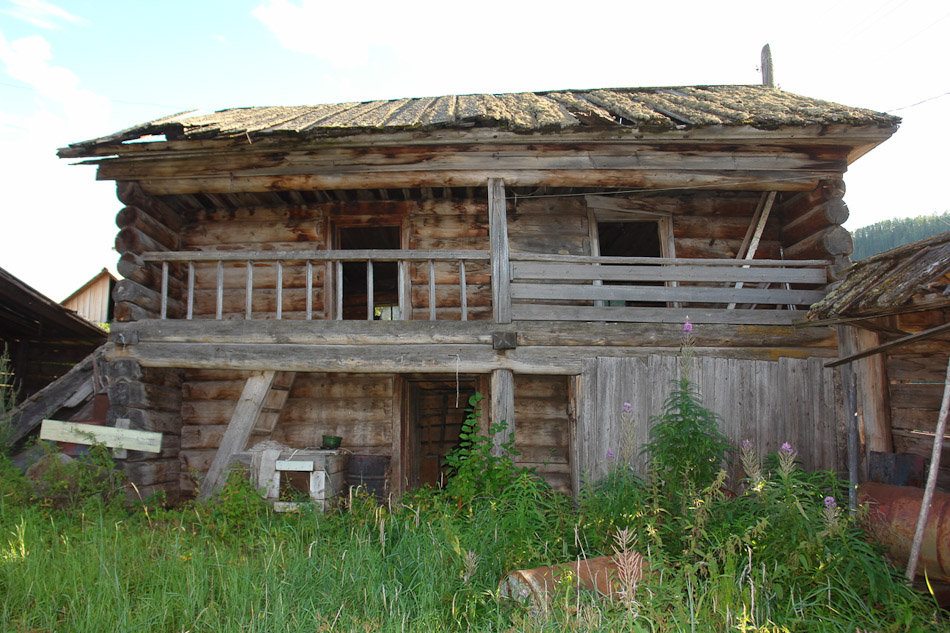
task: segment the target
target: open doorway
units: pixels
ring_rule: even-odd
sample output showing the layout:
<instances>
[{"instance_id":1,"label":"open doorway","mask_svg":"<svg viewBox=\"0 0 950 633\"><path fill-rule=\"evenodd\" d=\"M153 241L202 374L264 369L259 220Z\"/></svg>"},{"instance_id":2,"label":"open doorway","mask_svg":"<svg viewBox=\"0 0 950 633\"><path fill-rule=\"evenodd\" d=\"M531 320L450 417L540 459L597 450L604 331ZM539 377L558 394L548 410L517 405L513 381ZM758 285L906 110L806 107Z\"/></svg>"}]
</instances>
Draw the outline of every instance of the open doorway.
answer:
<instances>
[{"instance_id":1,"label":"open doorway","mask_svg":"<svg viewBox=\"0 0 950 633\"><path fill-rule=\"evenodd\" d=\"M342 250L397 250L401 248L401 227L397 225L391 226L337 226L335 233L335 248ZM368 320L369 316L368 311L368 268L365 260L356 262L344 262L342 266L342 287L343 291L342 312L342 319ZM372 267L373 319L396 320L400 318L398 304L398 264L393 262L374 261Z\"/></svg>"},{"instance_id":2,"label":"open doorway","mask_svg":"<svg viewBox=\"0 0 950 633\"><path fill-rule=\"evenodd\" d=\"M459 435L466 415L469 399L478 389L476 377L468 376L446 378L437 377L406 380L405 459L406 479L410 488L416 488L426 485L442 488L446 480L446 469L445 458L459 443Z\"/></svg>"}]
</instances>

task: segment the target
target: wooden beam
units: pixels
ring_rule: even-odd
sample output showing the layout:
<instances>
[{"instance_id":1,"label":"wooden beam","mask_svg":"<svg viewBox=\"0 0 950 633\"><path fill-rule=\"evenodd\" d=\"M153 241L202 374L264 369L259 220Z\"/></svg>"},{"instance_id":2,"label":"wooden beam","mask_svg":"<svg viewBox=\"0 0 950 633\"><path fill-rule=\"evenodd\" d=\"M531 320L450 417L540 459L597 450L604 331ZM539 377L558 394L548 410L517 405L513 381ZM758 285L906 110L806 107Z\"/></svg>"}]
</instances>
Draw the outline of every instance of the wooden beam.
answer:
<instances>
[{"instance_id":1,"label":"wooden beam","mask_svg":"<svg viewBox=\"0 0 950 633\"><path fill-rule=\"evenodd\" d=\"M231 460L234 454L244 449L248 439L261 414L265 399L273 384L276 372L272 370L256 372L249 377L210 467L199 489L198 500L206 500L224 485Z\"/></svg>"},{"instance_id":2,"label":"wooden beam","mask_svg":"<svg viewBox=\"0 0 950 633\"><path fill-rule=\"evenodd\" d=\"M745 236L735 259L744 260L753 260L766 225L777 193L773 191L767 194L763 194L754 214L753 219ZM744 283L742 281L735 283L735 288L742 288ZM731 302L726 309L734 309L736 304Z\"/></svg>"},{"instance_id":3,"label":"wooden beam","mask_svg":"<svg viewBox=\"0 0 950 633\"><path fill-rule=\"evenodd\" d=\"M502 179L493 178L488 181L489 218L489 226L491 250L493 318L496 323L511 323L511 300L510 285L511 277L508 242L507 219L507 210L505 198L505 185Z\"/></svg>"},{"instance_id":4,"label":"wooden beam","mask_svg":"<svg viewBox=\"0 0 950 633\"><path fill-rule=\"evenodd\" d=\"M100 443L110 448L142 451L146 452L159 453L161 449L162 433L151 432L71 422L64 422L46 419L42 421L40 440L46 440L75 443L87 445Z\"/></svg>"},{"instance_id":5,"label":"wooden beam","mask_svg":"<svg viewBox=\"0 0 950 633\"><path fill-rule=\"evenodd\" d=\"M514 386L513 372L508 369L499 369L491 371L490 396L490 421L493 426L505 422L505 428L500 432L494 433L492 437L493 447L492 451L495 456L501 456L504 451L504 445L513 439L515 432Z\"/></svg>"},{"instance_id":6,"label":"wooden beam","mask_svg":"<svg viewBox=\"0 0 950 633\"><path fill-rule=\"evenodd\" d=\"M831 368L878 354L918 341L927 339L950 330L950 322L945 324L903 337L899 339L871 347L835 360L826 364L825 367Z\"/></svg>"}]
</instances>

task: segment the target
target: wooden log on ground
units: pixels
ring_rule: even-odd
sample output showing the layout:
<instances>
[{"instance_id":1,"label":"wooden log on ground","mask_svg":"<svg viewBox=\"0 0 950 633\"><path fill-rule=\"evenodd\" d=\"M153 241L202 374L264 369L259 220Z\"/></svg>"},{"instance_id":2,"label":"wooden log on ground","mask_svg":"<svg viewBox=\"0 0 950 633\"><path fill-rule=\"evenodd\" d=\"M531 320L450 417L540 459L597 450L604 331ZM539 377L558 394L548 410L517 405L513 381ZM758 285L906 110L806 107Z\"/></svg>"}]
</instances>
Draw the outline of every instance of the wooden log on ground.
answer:
<instances>
[{"instance_id":1,"label":"wooden log on ground","mask_svg":"<svg viewBox=\"0 0 950 633\"><path fill-rule=\"evenodd\" d=\"M178 234L170 229L159 221L136 206L126 206L117 213L116 224L120 229L131 227L138 229L170 250L179 250L180 240Z\"/></svg>"},{"instance_id":2,"label":"wooden log on ground","mask_svg":"<svg viewBox=\"0 0 950 633\"><path fill-rule=\"evenodd\" d=\"M849 217L848 207L842 199L833 199L818 206L791 221L783 227L783 244L793 244L821 230L830 226L843 224Z\"/></svg>"},{"instance_id":3,"label":"wooden log on ground","mask_svg":"<svg viewBox=\"0 0 950 633\"><path fill-rule=\"evenodd\" d=\"M785 249L785 256L789 259L822 259L831 256L848 255L853 252L853 241L849 232L841 226L832 226L820 230L791 245Z\"/></svg>"}]
</instances>

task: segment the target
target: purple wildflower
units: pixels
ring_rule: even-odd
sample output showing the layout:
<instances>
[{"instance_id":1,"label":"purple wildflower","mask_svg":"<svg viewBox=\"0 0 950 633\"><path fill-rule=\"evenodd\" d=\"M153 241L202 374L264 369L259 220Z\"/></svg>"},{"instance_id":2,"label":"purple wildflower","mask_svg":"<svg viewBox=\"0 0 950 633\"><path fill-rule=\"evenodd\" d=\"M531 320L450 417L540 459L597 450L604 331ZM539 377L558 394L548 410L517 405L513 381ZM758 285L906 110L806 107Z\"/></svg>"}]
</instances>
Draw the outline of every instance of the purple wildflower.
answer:
<instances>
[{"instance_id":1,"label":"purple wildflower","mask_svg":"<svg viewBox=\"0 0 950 633\"><path fill-rule=\"evenodd\" d=\"M606 452L606 456L608 459L616 457L615 456L615 452L609 449Z\"/></svg>"},{"instance_id":2,"label":"purple wildflower","mask_svg":"<svg viewBox=\"0 0 950 633\"><path fill-rule=\"evenodd\" d=\"M824 503L825 507L831 510L837 507L836 501L833 496L826 496L824 499Z\"/></svg>"},{"instance_id":3,"label":"purple wildflower","mask_svg":"<svg viewBox=\"0 0 950 633\"><path fill-rule=\"evenodd\" d=\"M684 335L688 335L692 334L693 328L693 326L691 322L689 322L688 317L683 326L682 331Z\"/></svg>"},{"instance_id":4,"label":"purple wildflower","mask_svg":"<svg viewBox=\"0 0 950 633\"><path fill-rule=\"evenodd\" d=\"M741 444L742 448L747 450L751 448L752 448L752 441L748 439L743 439Z\"/></svg>"},{"instance_id":5,"label":"purple wildflower","mask_svg":"<svg viewBox=\"0 0 950 633\"><path fill-rule=\"evenodd\" d=\"M633 411L633 407L631 403L629 402L624 402L622 406L622 411L625 412L631 412Z\"/></svg>"},{"instance_id":6,"label":"purple wildflower","mask_svg":"<svg viewBox=\"0 0 950 633\"><path fill-rule=\"evenodd\" d=\"M787 454L792 454L793 450L792 446L787 442L786 442L781 445L781 451L782 451Z\"/></svg>"}]
</instances>

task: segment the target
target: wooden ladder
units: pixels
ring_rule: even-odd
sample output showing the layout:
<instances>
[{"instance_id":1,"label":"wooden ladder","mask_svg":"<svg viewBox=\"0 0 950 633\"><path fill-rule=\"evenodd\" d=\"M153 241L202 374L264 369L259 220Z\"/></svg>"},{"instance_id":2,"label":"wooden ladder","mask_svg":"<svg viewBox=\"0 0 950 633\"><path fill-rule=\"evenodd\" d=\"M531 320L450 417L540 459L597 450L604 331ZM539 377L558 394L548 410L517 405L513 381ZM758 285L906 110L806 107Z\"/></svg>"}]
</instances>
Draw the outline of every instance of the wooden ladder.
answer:
<instances>
[{"instance_id":1,"label":"wooden ladder","mask_svg":"<svg viewBox=\"0 0 950 633\"><path fill-rule=\"evenodd\" d=\"M206 475L199 488L198 499L202 501L206 500L218 492L225 483L232 458L234 454L244 449L252 432L270 433L274 428L288 397L296 372L256 371L248 379L212 462Z\"/></svg>"}]
</instances>

